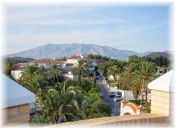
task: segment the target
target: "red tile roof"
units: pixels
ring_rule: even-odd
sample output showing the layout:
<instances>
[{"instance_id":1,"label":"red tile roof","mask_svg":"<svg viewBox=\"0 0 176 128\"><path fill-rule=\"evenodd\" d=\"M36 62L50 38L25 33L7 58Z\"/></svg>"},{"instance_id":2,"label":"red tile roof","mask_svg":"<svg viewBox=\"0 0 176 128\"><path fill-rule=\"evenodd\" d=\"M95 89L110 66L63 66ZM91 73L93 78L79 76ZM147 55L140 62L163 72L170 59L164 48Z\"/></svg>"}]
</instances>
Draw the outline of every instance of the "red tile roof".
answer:
<instances>
[{"instance_id":1,"label":"red tile roof","mask_svg":"<svg viewBox=\"0 0 176 128\"><path fill-rule=\"evenodd\" d=\"M35 60L30 63L52 63L59 64L63 64L63 62L57 60L49 59L38 59L40 60Z\"/></svg>"},{"instance_id":2,"label":"red tile roof","mask_svg":"<svg viewBox=\"0 0 176 128\"><path fill-rule=\"evenodd\" d=\"M156 68L160 71L164 71L166 69L162 67L157 66L159 67Z\"/></svg>"},{"instance_id":3,"label":"red tile roof","mask_svg":"<svg viewBox=\"0 0 176 128\"><path fill-rule=\"evenodd\" d=\"M84 59L80 56L74 56L69 58L67 59Z\"/></svg>"},{"instance_id":4,"label":"red tile roof","mask_svg":"<svg viewBox=\"0 0 176 128\"><path fill-rule=\"evenodd\" d=\"M16 67L18 69L23 69L25 67L21 64L15 64L14 67Z\"/></svg>"},{"instance_id":5,"label":"red tile roof","mask_svg":"<svg viewBox=\"0 0 176 128\"><path fill-rule=\"evenodd\" d=\"M125 102L124 106L122 107L128 106L132 108L130 109L134 109L132 110L136 113L137 108L138 109L141 110L145 110L146 108L142 106L143 105L137 106L137 105L133 103ZM123 102L125 101L120 101Z\"/></svg>"},{"instance_id":6,"label":"red tile roof","mask_svg":"<svg viewBox=\"0 0 176 128\"><path fill-rule=\"evenodd\" d=\"M21 67L23 65L19 64L15 64L14 66L17 67Z\"/></svg>"}]
</instances>

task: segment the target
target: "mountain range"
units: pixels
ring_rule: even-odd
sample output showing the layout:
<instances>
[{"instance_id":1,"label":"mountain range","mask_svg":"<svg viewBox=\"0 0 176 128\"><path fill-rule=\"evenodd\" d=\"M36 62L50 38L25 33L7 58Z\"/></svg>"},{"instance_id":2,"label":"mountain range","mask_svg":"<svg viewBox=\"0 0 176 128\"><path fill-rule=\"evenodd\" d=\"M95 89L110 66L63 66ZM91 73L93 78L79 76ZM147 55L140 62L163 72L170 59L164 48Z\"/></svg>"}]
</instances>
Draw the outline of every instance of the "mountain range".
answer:
<instances>
[{"instance_id":1,"label":"mountain range","mask_svg":"<svg viewBox=\"0 0 176 128\"><path fill-rule=\"evenodd\" d=\"M40 58L54 58L69 57L75 55L79 55L90 54L90 53L94 54L98 54L114 58L121 60L128 60L128 57L132 55L136 55L141 57L149 54L153 52L152 51L148 52L140 53L128 50L121 50L117 49L107 46L103 46L92 44L78 44L72 43L74 44L48 44L31 49L19 52L14 54L10 54L5 57L16 57L33 58L35 59Z\"/></svg>"}]
</instances>

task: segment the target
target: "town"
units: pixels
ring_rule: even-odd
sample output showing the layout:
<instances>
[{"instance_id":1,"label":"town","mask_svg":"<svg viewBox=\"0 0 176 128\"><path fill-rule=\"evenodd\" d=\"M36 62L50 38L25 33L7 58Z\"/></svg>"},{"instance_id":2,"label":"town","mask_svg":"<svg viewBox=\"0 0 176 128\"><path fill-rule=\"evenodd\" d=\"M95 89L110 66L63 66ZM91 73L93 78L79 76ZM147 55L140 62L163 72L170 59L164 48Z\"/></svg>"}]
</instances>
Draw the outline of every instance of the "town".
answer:
<instances>
[{"instance_id":1,"label":"town","mask_svg":"<svg viewBox=\"0 0 176 128\"><path fill-rule=\"evenodd\" d=\"M16 63L19 61L12 58L6 59L5 70L5 74L10 77L6 79L17 86L21 86L21 85L30 91L30 98L26 99L22 100L26 106L25 107L29 106L26 112L29 111L30 116L30 120L27 118L23 118L23 121L29 121L31 125L40 124L59 124L63 122L70 122L94 118L116 116L135 115L147 113L151 113L151 97L152 82L158 79L166 73L173 73L169 63L163 67L160 67L156 64L161 64L161 62L151 62L151 59L144 57L130 56L128 61L121 61L100 55L89 54L87 55L79 55L68 58L54 59L44 59L40 58L30 61L27 63ZM8 121L13 122L17 121L19 118L9 118ZM150 89L146 86L151 82ZM10 78L18 83L11 82Z\"/></svg>"}]
</instances>

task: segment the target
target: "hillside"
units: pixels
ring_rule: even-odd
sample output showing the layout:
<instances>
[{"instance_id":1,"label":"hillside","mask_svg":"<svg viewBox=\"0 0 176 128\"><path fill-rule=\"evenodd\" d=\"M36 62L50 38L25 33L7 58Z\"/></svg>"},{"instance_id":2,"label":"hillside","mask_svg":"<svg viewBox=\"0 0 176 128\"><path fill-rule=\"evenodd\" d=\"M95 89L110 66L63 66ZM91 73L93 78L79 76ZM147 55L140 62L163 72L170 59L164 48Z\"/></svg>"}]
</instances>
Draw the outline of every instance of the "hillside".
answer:
<instances>
[{"instance_id":1,"label":"hillside","mask_svg":"<svg viewBox=\"0 0 176 128\"><path fill-rule=\"evenodd\" d=\"M133 51L127 50L120 50L107 46L103 46L92 44L48 44L39 47L23 51L18 53L12 54L7 55L7 57L16 57L33 58L35 59L40 58L54 58L69 57L74 55L87 54L91 53L94 54L98 54L114 58L121 60L127 60L129 56L134 55L140 56L144 56L152 52L140 53L138 53Z\"/></svg>"},{"instance_id":2,"label":"hillside","mask_svg":"<svg viewBox=\"0 0 176 128\"><path fill-rule=\"evenodd\" d=\"M172 55L168 53L164 52L154 52L152 53L148 54L150 55L145 56L152 59L159 58L161 56L165 57L163 58L171 59L172 57Z\"/></svg>"}]
</instances>

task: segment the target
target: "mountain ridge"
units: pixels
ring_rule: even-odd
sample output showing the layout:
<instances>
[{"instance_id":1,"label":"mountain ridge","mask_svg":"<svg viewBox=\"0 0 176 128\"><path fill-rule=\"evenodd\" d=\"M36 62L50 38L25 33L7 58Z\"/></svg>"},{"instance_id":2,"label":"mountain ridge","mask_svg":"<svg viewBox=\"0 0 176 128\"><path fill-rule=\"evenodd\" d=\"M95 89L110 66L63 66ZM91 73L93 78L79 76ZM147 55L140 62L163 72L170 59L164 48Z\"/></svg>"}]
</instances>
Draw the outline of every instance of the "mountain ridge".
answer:
<instances>
[{"instance_id":1,"label":"mountain ridge","mask_svg":"<svg viewBox=\"0 0 176 128\"><path fill-rule=\"evenodd\" d=\"M78 44L74 43L70 44L50 44L52 43L44 45L38 47L27 50L22 51L17 53L6 55L6 57L17 57L34 58L34 59L41 58L54 58L69 57L75 55L86 54L90 54L90 53L94 54L98 54L114 58L121 60L128 60L128 57L132 55L136 55L142 57L140 56L145 56L153 52L149 52L139 53L134 51L128 50L121 50L107 46L102 46L94 44Z\"/></svg>"}]
</instances>

